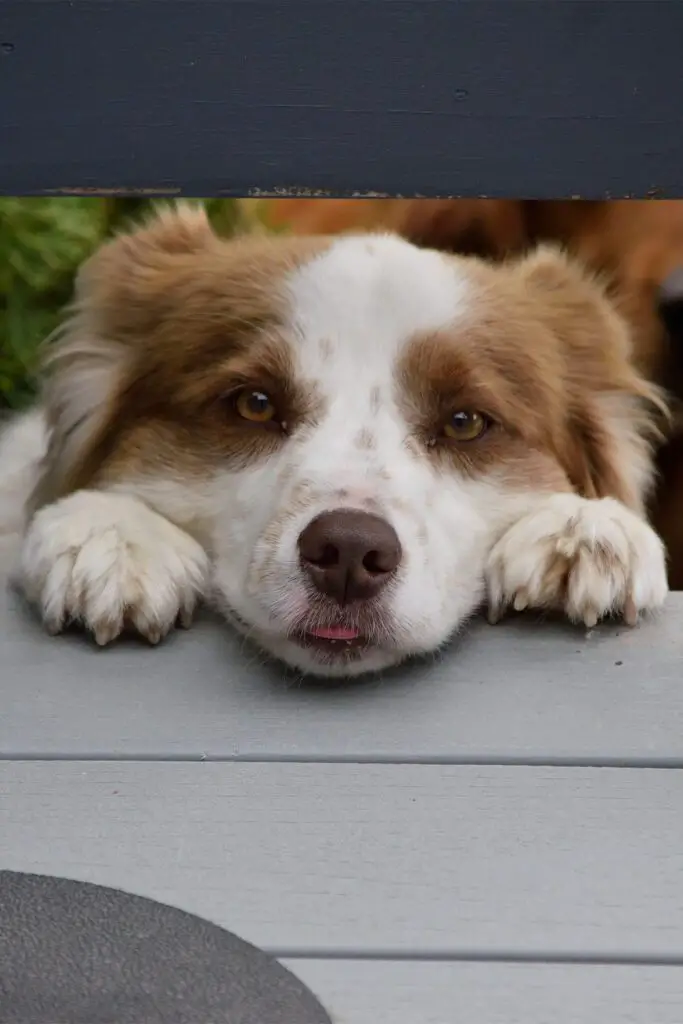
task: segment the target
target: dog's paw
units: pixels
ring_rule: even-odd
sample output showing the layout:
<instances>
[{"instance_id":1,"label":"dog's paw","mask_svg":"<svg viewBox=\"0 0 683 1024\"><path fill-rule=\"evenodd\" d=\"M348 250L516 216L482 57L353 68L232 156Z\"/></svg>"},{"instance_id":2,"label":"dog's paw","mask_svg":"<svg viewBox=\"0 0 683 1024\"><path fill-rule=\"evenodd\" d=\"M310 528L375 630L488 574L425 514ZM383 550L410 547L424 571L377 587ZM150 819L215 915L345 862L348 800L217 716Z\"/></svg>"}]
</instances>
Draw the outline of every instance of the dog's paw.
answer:
<instances>
[{"instance_id":1,"label":"dog's paw","mask_svg":"<svg viewBox=\"0 0 683 1024\"><path fill-rule=\"evenodd\" d=\"M18 580L28 599L38 607L47 631L57 633L70 623L79 623L92 632L98 645L108 644L126 628L132 628L155 644L180 620L181 625L189 625L197 602L205 590L208 568L207 554L193 538L136 499L123 495L93 491L80 491L40 510L31 522L23 542Z\"/></svg>"},{"instance_id":2,"label":"dog's paw","mask_svg":"<svg viewBox=\"0 0 683 1024\"><path fill-rule=\"evenodd\" d=\"M572 621L581 622L590 627L605 615L620 615L628 624L635 624L640 613L654 610L662 605L668 592L665 554L662 542L646 522L615 499L587 500L573 494L554 494L540 501L537 508L517 521L494 546L489 557L486 576L490 620L495 622L508 605L520 610L529 607L563 610Z\"/></svg>"}]
</instances>

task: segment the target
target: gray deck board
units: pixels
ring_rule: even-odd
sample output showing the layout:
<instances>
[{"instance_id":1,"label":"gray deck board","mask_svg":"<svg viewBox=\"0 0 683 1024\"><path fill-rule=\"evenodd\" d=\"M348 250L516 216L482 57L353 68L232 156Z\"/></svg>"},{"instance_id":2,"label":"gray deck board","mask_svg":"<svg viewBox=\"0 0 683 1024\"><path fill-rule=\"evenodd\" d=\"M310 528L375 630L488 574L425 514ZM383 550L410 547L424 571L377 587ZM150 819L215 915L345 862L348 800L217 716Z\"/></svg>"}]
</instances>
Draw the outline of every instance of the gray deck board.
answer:
<instances>
[{"instance_id":1,"label":"gray deck board","mask_svg":"<svg viewBox=\"0 0 683 1024\"><path fill-rule=\"evenodd\" d=\"M471 956L658 960L683 964L683 770L393 765L5 762L0 765L2 867L52 873L117 886L194 911L280 955L357 954L467 957Z\"/></svg>"},{"instance_id":2,"label":"gray deck board","mask_svg":"<svg viewBox=\"0 0 683 1024\"><path fill-rule=\"evenodd\" d=\"M494 628L478 621L442 657L371 681L344 685L303 684L275 665L263 665L226 626L208 617L154 650L132 640L101 652L80 635L49 639L13 594L0 595L0 868L46 872L113 885L190 910L227 927L281 957L320 996L337 1024L680 1024L683 1018L683 595L673 595L663 616L634 630L611 625L587 632L536 619L513 619Z\"/></svg>"},{"instance_id":3,"label":"gray deck board","mask_svg":"<svg viewBox=\"0 0 683 1024\"><path fill-rule=\"evenodd\" d=\"M483 963L409 963L293 960L285 964L324 1000L336 1024L681 1024L683 1003L683 968Z\"/></svg>"},{"instance_id":4,"label":"gray deck board","mask_svg":"<svg viewBox=\"0 0 683 1024\"><path fill-rule=\"evenodd\" d=\"M46 637L13 594L0 595L0 670L0 757L134 757L431 761L506 761L564 763L683 764L683 594L672 595L665 614L634 629L607 625L591 631L536 620L514 619L494 627L478 621L436 661L404 668L381 679L332 687L300 683L276 665L263 665L224 624L205 618L190 631L176 634L156 649L134 641L101 650L80 636Z\"/></svg>"}]
</instances>

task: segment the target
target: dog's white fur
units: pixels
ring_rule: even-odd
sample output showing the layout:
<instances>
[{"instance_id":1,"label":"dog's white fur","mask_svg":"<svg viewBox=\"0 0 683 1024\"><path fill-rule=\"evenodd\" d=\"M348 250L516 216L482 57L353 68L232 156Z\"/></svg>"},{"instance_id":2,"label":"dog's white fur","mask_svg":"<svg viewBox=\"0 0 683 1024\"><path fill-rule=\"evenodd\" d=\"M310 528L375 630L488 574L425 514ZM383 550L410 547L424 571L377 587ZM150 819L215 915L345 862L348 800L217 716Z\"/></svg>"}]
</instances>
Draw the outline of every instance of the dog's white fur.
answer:
<instances>
[{"instance_id":1,"label":"dog's white fur","mask_svg":"<svg viewBox=\"0 0 683 1024\"><path fill-rule=\"evenodd\" d=\"M322 398L323 412L314 426L295 431L276 452L243 468L213 468L200 483L167 469L130 475L94 489L76 491L37 510L20 544L22 507L33 486L49 435L40 411L11 424L0 440L0 532L7 550L20 547L19 578L51 632L73 618L83 623L101 644L114 639L126 621L155 643L181 618L188 620L198 598L210 598L264 649L303 671L342 676L383 668L410 655L432 651L449 639L488 595L494 614L506 605L562 607L571 618L591 624L611 612L631 618L662 606L667 590L663 545L641 515L612 498L595 499L510 485L498 471L479 477L437 467L429 457L418 457L407 442L409 428L396 393L393 369L414 336L469 323L476 301L469 279L451 259L385 236L340 238L289 274L280 286L290 313L283 329L294 355L296 376ZM310 587L299 561L297 542L300 532L319 512L342 507L366 509L386 517L398 534L405 555L396 578L376 604L376 642L355 660L330 662L288 637L312 620ZM81 432L89 430L87 411L100 408L120 364L121 350L106 346L84 339L82 363L75 359L62 405ZM614 416L614 445L623 444L622 465L637 494L644 495L651 469L641 446L631 442L620 405ZM550 570L557 556L571 567L566 592ZM357 444L361 431L372 437L371 447Z\"/></svg>"}]
</instances>

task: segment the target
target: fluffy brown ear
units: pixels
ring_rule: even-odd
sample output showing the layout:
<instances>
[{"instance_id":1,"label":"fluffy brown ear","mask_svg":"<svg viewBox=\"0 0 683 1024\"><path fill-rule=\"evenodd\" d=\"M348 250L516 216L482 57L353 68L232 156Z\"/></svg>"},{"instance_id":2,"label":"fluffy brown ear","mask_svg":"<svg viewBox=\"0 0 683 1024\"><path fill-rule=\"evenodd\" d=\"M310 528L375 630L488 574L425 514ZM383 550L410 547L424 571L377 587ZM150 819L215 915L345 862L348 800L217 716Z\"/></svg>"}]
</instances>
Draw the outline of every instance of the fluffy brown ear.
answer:
<instances>
[{"instance_id":1,"label":"fluffy brown ear","mask_svg":"<svg viewBox=\"0 0 683 1024\"><path fill-rule=\"evenodd\" d=\"M45 350L43 399L49 426L49 447L40 480L30 503L33 510L79 486L79 479L87 473L89 455L94 451L115 410L119 394L125 385L139 339L155 320L162 319L184 265L201 252L219 244L202 207L184 204L165 208L132 233L120 235L101 247L81 268L76 281L74 301L63 327L47 342Z\"/></svg>"},{"instance_id":2,"label":"fluffy brown ear","mask_svg":"<svg viewBox=\"0 0 683 1024\"><path fill-rule=\"evenodd\" d=\"M564 392L566 399L564 436L556 454L575 489L586 497L613 497L642 512L654 478L653 448L667 428L669 413L664 393L644 378L633 365L630 327L610 301L604 284L559 250L543 247L519 262L517 269L529 298L533 300L560 347L564 369Z\"/></svg>"},{"instance_id":3,"label":"fluffy brown ear","mask_svg":"<svg viewBox=\"0 0 683 1024\"><path fill-rule=\"evenodd\" d=\"M82 267L77 278L75 296L77 307L89 306L104 322L110 334L127 336L146 330L151 322L163 315L173 295L173 284L189 260L219 244L202 206L183 203L161 208L152 218L132 232L122 234L100 248Z\"/></svg>"}]
</instances>

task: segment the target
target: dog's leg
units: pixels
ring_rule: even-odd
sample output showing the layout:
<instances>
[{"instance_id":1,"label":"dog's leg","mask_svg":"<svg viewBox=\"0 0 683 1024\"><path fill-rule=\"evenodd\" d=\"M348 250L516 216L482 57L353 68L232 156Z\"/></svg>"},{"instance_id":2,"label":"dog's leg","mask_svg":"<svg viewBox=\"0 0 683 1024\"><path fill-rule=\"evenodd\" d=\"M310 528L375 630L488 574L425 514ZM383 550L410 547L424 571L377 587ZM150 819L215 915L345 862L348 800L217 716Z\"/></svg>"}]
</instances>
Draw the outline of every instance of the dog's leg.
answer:
<instances>
[{"instance_id":1,"label":"dog's leg","mask_svg":"<svg viewBox=\"0 0 683 1024\"><path fill-rule=\"evenodd\" d=\"M487 566L487 587L490 619L495 621L507 605L521 610L527 607L561 609L572 620L592 626L605 615L617 615L634 625L640 612L655 610L663 604L667 594L666 562L663 544L647 522L618 501L610 498L589 500L572 493L558 493L539 499L536 508L522 517L504 533L492 549Z\"/></svg>"},{"instance_id":2,"label":"dog's leg","mask_svg":"<svg viewBox=\"0 0 683 1024\"><path fill-rule=\"evenodd\" d=\"M91 631L99 645L107 644L129 626L155 644L179 621L188 626L196 604L205 591L209 562L205 551L192 537L135 498L119 494L83 490L42 508L31 521L23 542L18 579L28 599L37 606L47 631L55 634L74 621Z\"/></svg>"}]
</instances>

